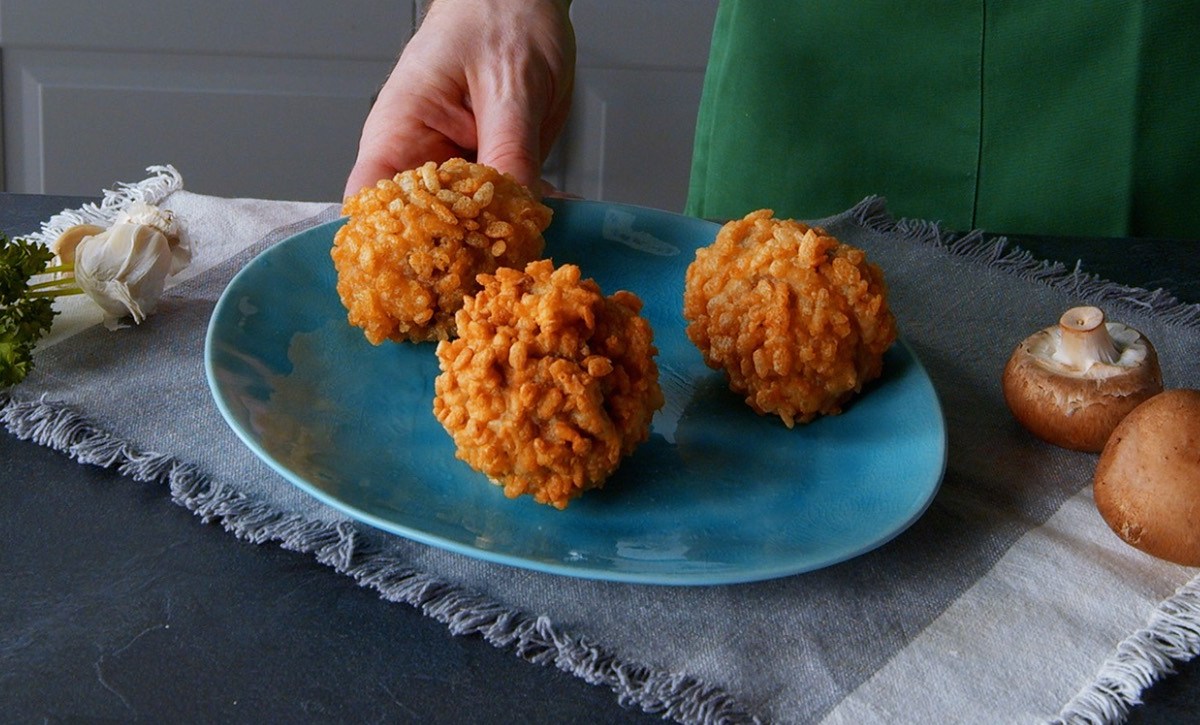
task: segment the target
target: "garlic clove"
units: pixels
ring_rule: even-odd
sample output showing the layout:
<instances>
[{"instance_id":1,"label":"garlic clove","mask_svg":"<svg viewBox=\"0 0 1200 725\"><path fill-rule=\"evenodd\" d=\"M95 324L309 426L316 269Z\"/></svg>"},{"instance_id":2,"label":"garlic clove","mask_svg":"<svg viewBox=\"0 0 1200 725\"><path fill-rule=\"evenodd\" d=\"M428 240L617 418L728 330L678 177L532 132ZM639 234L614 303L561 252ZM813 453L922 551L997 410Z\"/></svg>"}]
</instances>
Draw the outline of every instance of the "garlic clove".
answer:
<instances>
[{"instance_id":1,"label":"garlic clove","mask_svg":"<svg viewBox=\"0 0 1200 725\"><path fill-rule=\"evenodd\" d=\"M53 266L66 265L74 263L76 249L81 241L87 237L103 233L106 228L93 224L76 224L64 230L49 246L50 250L55 254L55 261L51 262Z\"/></svg>"},{"instance_id":2,"label":"garlic clove","mask_svg":"<svg viewBox=\"0 0 1200 725\"><path fill-rule=\"evenodd\" d=\"M173 213L148 203L139 201L130 204L118 213L114 219L114 224L139 224L154 227L170 240L173 237L179 237L179 225Z\"/></svg>"},{"instance_id":3,"label":"garlic clove","mask_svg":"<svg viewBox=\"0 0 1200 725\"><path fill-rule=\"evenodd\" d=\"M117 214L113 224L138 224L153 227L162 233L167 239L173 258L171 274L176 274L188 265L192 258L190 241L173 212L145 202L134 202Z\"/></svg>"}]
</instances>

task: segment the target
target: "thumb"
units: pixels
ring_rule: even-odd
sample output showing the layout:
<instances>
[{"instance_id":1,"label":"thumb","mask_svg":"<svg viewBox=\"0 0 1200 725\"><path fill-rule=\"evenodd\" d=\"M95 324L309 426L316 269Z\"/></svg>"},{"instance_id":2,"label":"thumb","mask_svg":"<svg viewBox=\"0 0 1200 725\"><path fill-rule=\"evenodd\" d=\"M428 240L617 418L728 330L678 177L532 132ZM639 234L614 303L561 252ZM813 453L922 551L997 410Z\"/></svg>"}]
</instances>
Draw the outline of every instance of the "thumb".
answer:
<instances>
[{"instance_id":1,"label":"thumb","mask_svg":"<svg viewBox=\"0 0 1200 725\"><path fill-rule=\"evenodd\" d=\"M357 193L365 187L374 185L378 180L391 178L397 172L385 163L376 159L360 160L356 161L347 179L343 196L347 197Z\"/></svg>"},{"instance_id":2,"label":"thumb","mask_svg":"<svg viewBox=\"0 0 1200 725\"><path fill-rule=\"evenodd\" d=\"M527 104L511 101L498 101L476 110L477 134L477 161L512 175L518 182L532 189L540 180L540 169L541 163L538 124L533 121Z\"/></svg>"}]
</instances>

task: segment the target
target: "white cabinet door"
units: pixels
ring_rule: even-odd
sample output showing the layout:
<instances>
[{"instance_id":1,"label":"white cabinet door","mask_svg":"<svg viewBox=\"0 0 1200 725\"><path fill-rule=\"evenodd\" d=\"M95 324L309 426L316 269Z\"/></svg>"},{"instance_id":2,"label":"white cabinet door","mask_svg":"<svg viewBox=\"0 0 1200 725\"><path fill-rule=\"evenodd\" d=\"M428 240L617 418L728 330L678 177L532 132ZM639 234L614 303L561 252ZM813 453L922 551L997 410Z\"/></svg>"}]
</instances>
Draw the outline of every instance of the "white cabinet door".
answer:
<instances>
[{"instance_id":1,"label":"white cabinet door","mask_svg":"<svg viewBox=\"0 0 1200 725\"><path fill-rule=\"evenodd\" d=\"M93 195L116 182L140 179L148 165L170 163L180 168L190 191L226 196L333 201L339 199L370 101L411 32L419 2L364 0L296 0L273 4L215 0L194 3L117 0L87 5L63 0L0 0L0 45L3 68L4 189L15 192ZM579 50L574 111L545 175L560 188L583 196L679 210L685 201L696 114L717 0L575 0L572 10Z\"/></svg>"},{"instance_id":2,"label":"white cabinet door","mask_svg":"<svg viewBox=\"0 0 1200 725\"><path fill-rule=\"evenodd\" d=\"M41 0L0 0L0 46L3 50L4 181L6 191L93 195L116 182L140 179L148 165L170 163L180 168L189 190L217 195L337 201L354 156L359 132L371 98L412 30L414 2L293 0L269 5L223 0L190 3L119 0L91 4Z\"/></svg>"},{"instance_id":3,"label":"white cabinet door","mask_svg":"<svg viewBox=\"0 0 1200 725\"><path fill-rule=\"evenodd\" d=\"M575 0L571 6L578 47L576 89L571 119L560 144L547 167L547 177L564 190L590 198L624 202L676 211L682 210L686 197L696 118L717 0Z\"/></svg>"}]
</instances>

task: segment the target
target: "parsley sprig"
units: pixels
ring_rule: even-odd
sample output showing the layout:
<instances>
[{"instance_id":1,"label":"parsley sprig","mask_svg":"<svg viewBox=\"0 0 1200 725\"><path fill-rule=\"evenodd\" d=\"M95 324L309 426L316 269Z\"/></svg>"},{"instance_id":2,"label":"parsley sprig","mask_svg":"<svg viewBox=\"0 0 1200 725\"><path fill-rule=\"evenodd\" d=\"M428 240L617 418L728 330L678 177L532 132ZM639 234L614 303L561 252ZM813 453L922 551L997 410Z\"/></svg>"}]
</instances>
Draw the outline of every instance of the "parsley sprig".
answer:
<instances>
[{"instance_id":1,"label":"parsley sprig","mask_svg":"<svg viewBox=\"0 0 1200 725\"><path fill-rule=\"evenodd\" d=\"M50 266L55 254L46 246L21 238L10 239L0 232L0 390L23 380L32 367L32 354L37 341L49 331L57 311L53 307L53 297L82 293L72 276L57 276L73 271L73 264Z\"/></svg>"}]
</instances>

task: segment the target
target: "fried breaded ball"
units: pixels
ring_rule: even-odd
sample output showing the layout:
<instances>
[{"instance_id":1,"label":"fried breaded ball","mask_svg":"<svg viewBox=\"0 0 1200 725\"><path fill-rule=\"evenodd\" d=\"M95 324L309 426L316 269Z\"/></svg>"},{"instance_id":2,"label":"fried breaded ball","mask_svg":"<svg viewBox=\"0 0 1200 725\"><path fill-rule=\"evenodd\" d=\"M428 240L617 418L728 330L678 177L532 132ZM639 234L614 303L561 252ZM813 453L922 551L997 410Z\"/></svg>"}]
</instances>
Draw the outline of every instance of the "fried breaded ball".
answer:
<instances>
[{"instance_id":1,"label":"fried breaded ball","mask_svg":"<svg viewBox=\"0 0 1200 725\"><path fill-rule=\"evenodd\" d=\"M772 210L759 210L724 225L712 245L699 249L686 274L684 306L688 337L700 349L708 366L726 371L731 390L745 396L745 402L759 414L777 414L790 429L796 422L807 423L822 414L835 414L870 381L881 375L883 354L897 338L895 320L887 304L887 292L881 269L866 260L865 253L796 220L774 219Z\"/></svg>"},{"instance_id":2,"label":"fried breaded ball","mask_svg":"<svg viewBox=\"0 0 1200 725\"><path fill-rule=\"evenodd\" d=\"M447 339L454 334L453 319L465 295L477 290L476 276L503 266L520 267L541 256L545 245L541 232L549 225L552 212L514 179L490 167L455 158L440 165L430 162L364 189L344 200L343 213L350 218L336 233L331 253L338 276L336 287L351 324L362 328L369 342L377 345L386 339L419 341Z\"/></svg>"},{"instance_id":3,"label":"fried breaded ball","mask_svg":"<svg viewBox=\"0 0 1200 725\"><path fill-rule=\"evenodd\" d=\"M550 260L531 262L523 271L504 267L479 277L483 289L468 298L457 316L459 338L438 343L436 352L441 373L435 380L434 414L456 442L458 457L502 487L509 498L531 493L535 500L561 509L587 489L600 488L622 459L648 438L653 413L663 405L651 327L639 313L643 302L632 292L619 291L606 298L592 279L581 280L579 267L567 264L555 269Z\"/></svg>"}]
</instances>

